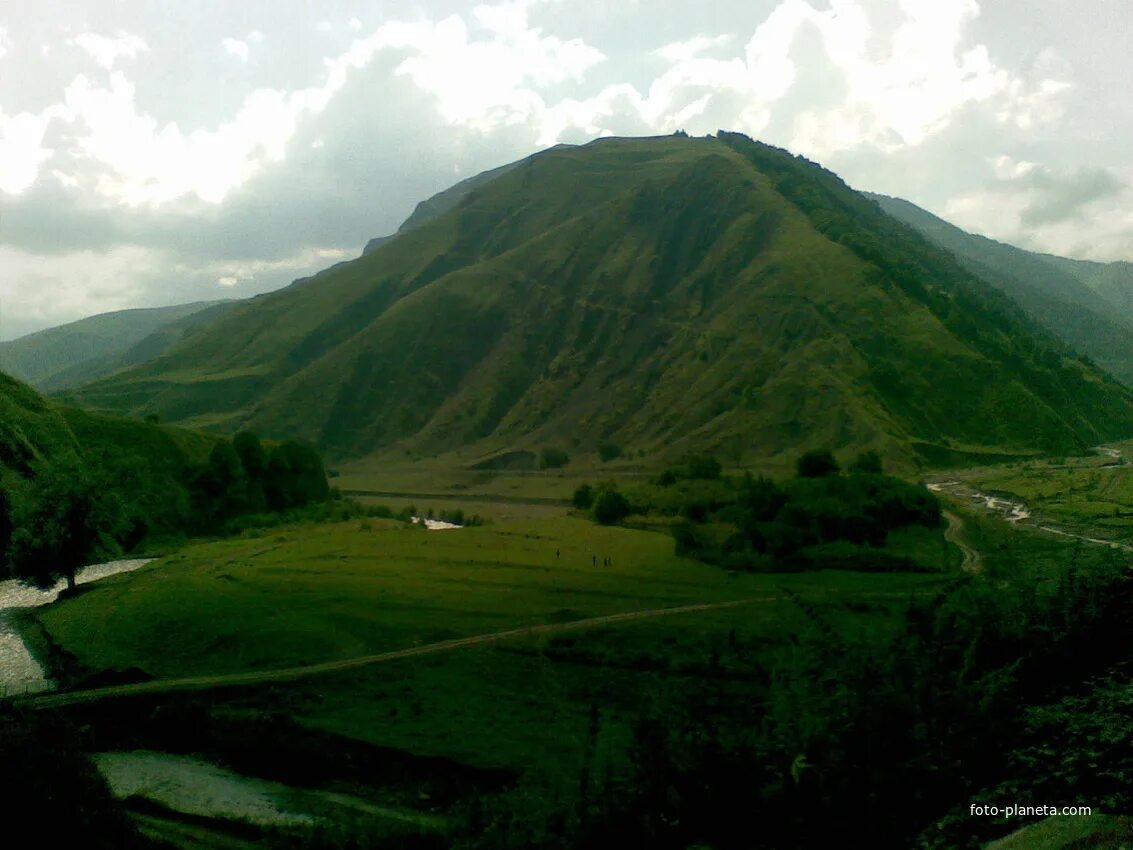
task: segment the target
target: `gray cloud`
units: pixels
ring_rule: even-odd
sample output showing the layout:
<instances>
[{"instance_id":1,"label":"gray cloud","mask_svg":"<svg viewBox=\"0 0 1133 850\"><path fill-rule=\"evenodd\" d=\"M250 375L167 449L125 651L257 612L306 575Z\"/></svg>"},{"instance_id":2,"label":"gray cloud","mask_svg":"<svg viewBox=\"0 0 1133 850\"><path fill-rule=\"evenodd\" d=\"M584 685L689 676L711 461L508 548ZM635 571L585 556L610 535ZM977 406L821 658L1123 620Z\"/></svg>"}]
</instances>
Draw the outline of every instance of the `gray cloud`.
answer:
<instances>
[{"instance_id":1,"label":"gray cloud","mask_svg":"<svg viewBox=\"0 0 1133 850\"><path fill-rule=\"evenodd\" d=\"M1069 220L1080 215L1085 207L1096 201L1118 195L1128 186L1106 169L1080 169L1068 174L1058 175L1045 168L1037 168L1017 181L1022 188L1034 189L1033 198L1021 212L1021 224L1030 227L1052 224Z\"/></svg>"}]
</instances>

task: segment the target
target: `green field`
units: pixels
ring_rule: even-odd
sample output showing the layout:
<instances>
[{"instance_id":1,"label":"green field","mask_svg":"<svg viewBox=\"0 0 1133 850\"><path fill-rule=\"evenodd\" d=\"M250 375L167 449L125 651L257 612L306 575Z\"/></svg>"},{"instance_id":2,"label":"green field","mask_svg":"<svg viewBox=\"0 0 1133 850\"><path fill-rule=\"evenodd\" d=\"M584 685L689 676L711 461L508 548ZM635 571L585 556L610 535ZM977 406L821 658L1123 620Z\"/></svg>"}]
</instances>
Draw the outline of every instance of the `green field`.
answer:
<instances>
[{"instance_id":1,"label":"green field","mask_svg":"<svg viewBox=\"0 0 1133 850\"><path fill-rule=\"evenodd\" d=\"M675 683L744 668L753 657L773 665L778 653L820 617L850 640L873 638L890 627L911 596L935 593L947 575L832 572L730 576L726 571L674 556L672 539L659 533L597 526L587 521L566 517L512 522L448 532L426 532L397 522L377 520L285 529L270 535L194 546L132 574L108 579L79 596L44 609L38 617L54 639L93 670L139 668L158 678L280 668L347 658L539 623L561 623L600 615L750 599L747 605L528 638L326 675L239 695L240 705L285 710L312 727L369 742L476 765L555 773L576 771L590 704L603 706L609 747L622 747L628 719L648 695ZM901 539L903 549L947 552L938 541Z\"/></svg>"}]
</instances>

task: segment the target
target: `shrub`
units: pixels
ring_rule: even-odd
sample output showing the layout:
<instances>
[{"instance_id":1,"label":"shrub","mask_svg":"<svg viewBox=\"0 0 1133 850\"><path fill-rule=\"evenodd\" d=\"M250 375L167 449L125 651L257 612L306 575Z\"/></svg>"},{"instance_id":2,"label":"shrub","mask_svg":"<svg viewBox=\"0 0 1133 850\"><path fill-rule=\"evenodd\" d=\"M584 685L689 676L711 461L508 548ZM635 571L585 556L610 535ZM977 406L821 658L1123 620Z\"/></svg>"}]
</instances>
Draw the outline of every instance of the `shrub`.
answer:
<instances>
[{"instance_id":1,"label":"shrub","mask_svg":"<svg viewBox=\"0 0 1133 850\"><path fill-rule=\"evenodd\" d=\"M859 454L850 466L850 471L855 473L872 474L882 474L883 470L881 456L875 451L870 450Z\"/></svg>"},{"instance_id":2,"label":"shrub","mask_svg":"<svg viewBox=\"0 0 1133 850\"><path fill-rule=\"evenodd\" d=\"M545 447L541 450L540 459L540 468L545 469L554 469L566 466L569 462L569 456L567 452L561 449L552 447Z\"/></svg>"},{"instance_id":3,"label":"shrub","mask_svg":"<svg viewBox=\"0 0 1133 850\"><path fill-rule=\"evenodd\" d=\"M611 443L605 443L600 445L598 451L601 462L608 462L616 459L621 456L622 452L620 447Z\"/></svg>"},{"instance_id":4,"label":"shrub","mask_svg":"<svg viewBox=\"0 0 1133 850\"><path fill-rule=\"evenodd\" d=\"M839 473L839 465L830 450L813 450L803 454L798 460L796 466L797 475L801 478L822 478Z\"/></svg>"},{"instance_id":5,"label":"shrub","mask_svg":"<svg viewBox=\"0 0 1133 850\"><path fill-rule=\"evenodd\" d=\"M596 521L605 525L617 523L631 513L630 505L626 497L616 490L602 490L595 499L593 506L593 514Z\"/></svg>"},{"instance_id":6,"label":"shrub","mask_svg":"<svg viewBox=\"0 0 1133 850\"><path fill-rule=\"evenodd\" d=\"M593 488L588 484L584 484L577 488L572 498L572 502L575 507L580 510L589 510L593 505L595 496Z\"/></svg>"}]
</instances>

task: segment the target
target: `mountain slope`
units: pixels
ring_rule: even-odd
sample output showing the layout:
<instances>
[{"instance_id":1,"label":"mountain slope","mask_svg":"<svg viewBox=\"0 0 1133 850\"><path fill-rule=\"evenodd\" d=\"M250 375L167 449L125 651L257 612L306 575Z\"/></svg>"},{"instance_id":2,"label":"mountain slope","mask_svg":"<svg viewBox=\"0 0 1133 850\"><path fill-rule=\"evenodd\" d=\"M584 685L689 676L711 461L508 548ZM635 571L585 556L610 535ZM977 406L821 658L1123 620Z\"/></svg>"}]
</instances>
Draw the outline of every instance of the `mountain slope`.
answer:
<instances>
[{"instance_id":1,"label":"mountain slope","mask_svg":"<svg viewBox=\"0 0 1133 850\"><path fill-rule=\"evenodd\" d=\"M1104 286L1093 288L1086 280L1103 280L1110 264L1087 263L1028 252L984 237L969 234L905 200L864 193L879 204L885 212L913 227L932 241L954 254L966 268L1008 294L1045 328L1125 382L1133 384L1133 287L1124 310L1114 309L1117 304L1100 294Z\"/></svg>"},{"instance_id":2,"label":"mountain slope","mask_svg":"<svg viewBox=\"0 0 1133 850\"><path fill-rule=\"evenodd\" d=\"M1071 259L1048 255L1040 255L1041 259L1054 267L1075 277L1110 305L1126 321L1133 322L1133 263L1124 261L1105 263Z\"/></svg>"},{"instance_id":3,"label":"mountain slope","mask_svg":"<svg viewBox=\"0 0 1133 850\"><path fill-rule=\"evenodd\" d=\"M148 363L82 387L72 395L87 404L139 414L154 411L176 421L307 437L337 456L357 456L393 445L434 452L474 443L480 451L557 442L592 447L605 440L652 453L711 448L738 458L793 453L804 447L878 448L895 458L943 461L963 452L1073 451L1103 439L1133 433L1133 397L1119 385L1075 358L1004 297L960 267L955 260L814 164L736 134L714 138L604 139L586 146L542 152L479 184L450 208L350 262L282 291L254 299Z\"/></svg>"},{"instance_id":4,"label":"mountain slope","mask_svg":"<svg viewBox=\"0 0 1133 850\"><path fill-rule=\"evenodd\" d=\"M135 309L97 315L0 343L0 368L44 391L55 391L93 380L124 366L133 365L164 350L195 328L222 315L237 302L213 301L159 308Z\"/></svg>"}]
</instances>

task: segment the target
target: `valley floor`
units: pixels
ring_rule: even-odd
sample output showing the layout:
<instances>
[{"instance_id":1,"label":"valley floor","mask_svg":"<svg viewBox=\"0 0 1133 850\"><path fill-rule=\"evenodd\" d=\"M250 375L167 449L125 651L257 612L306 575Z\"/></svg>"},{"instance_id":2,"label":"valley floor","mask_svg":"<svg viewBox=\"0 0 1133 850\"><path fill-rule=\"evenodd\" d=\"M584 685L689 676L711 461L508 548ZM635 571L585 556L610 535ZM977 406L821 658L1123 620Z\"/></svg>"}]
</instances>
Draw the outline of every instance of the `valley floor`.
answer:
<instances>
[{"instance_id":1,"label":"valley floor","mask_svg":"<svg viewBox=\"0 0 1133 850\"><path fill-rule=\"evenodd\" d=\"M517 787L570 788L583 765L613 771L632 743L633 725L652 699L708 681L738 698L752 689L752 669L790 672L798 636L831 629L846 646L875 640L896 629L911 601L936 597L964 572L979 579L1025 579L1064 561L1081 541L1010 524L972 500L949 496L948 526L939 536L942 572L873 574L843 571L737 574L674 555L671 536L654 531L602 526L566 514L567 493L582 477L552 475L487 477L479 485L458 481L461 508L482 507L491 524L438 533L380 518L276 529L238 539L195 545L37 612L37 619L56 646L73 657L66 689L25 704L59 709L98 730L93 746L110 754L149 751L190 754L258 779L284 783L305 794L341 794L371 806L363 821L397 831L407 817L425 832L437 831L479 798ZM959 472L966 485L1030 500L1069 529L1121 514L1093 507L1085 488L1096 487L1110 500L1133 498L1126 468L1092 461L1064 465L1061 489L1042 483L1055 464ZM134 810L138 823L184 847L218 826L159 806ZM223 825L214 846L246 846L250 835ZM1129 525L1105 522L1106 533L1123 542ZM83 687L93 673L117 679L113 685ZM420 496L400 491L423 512ZM129 757L106 756L121 766Z\"/></svg>"}]
</instances>

